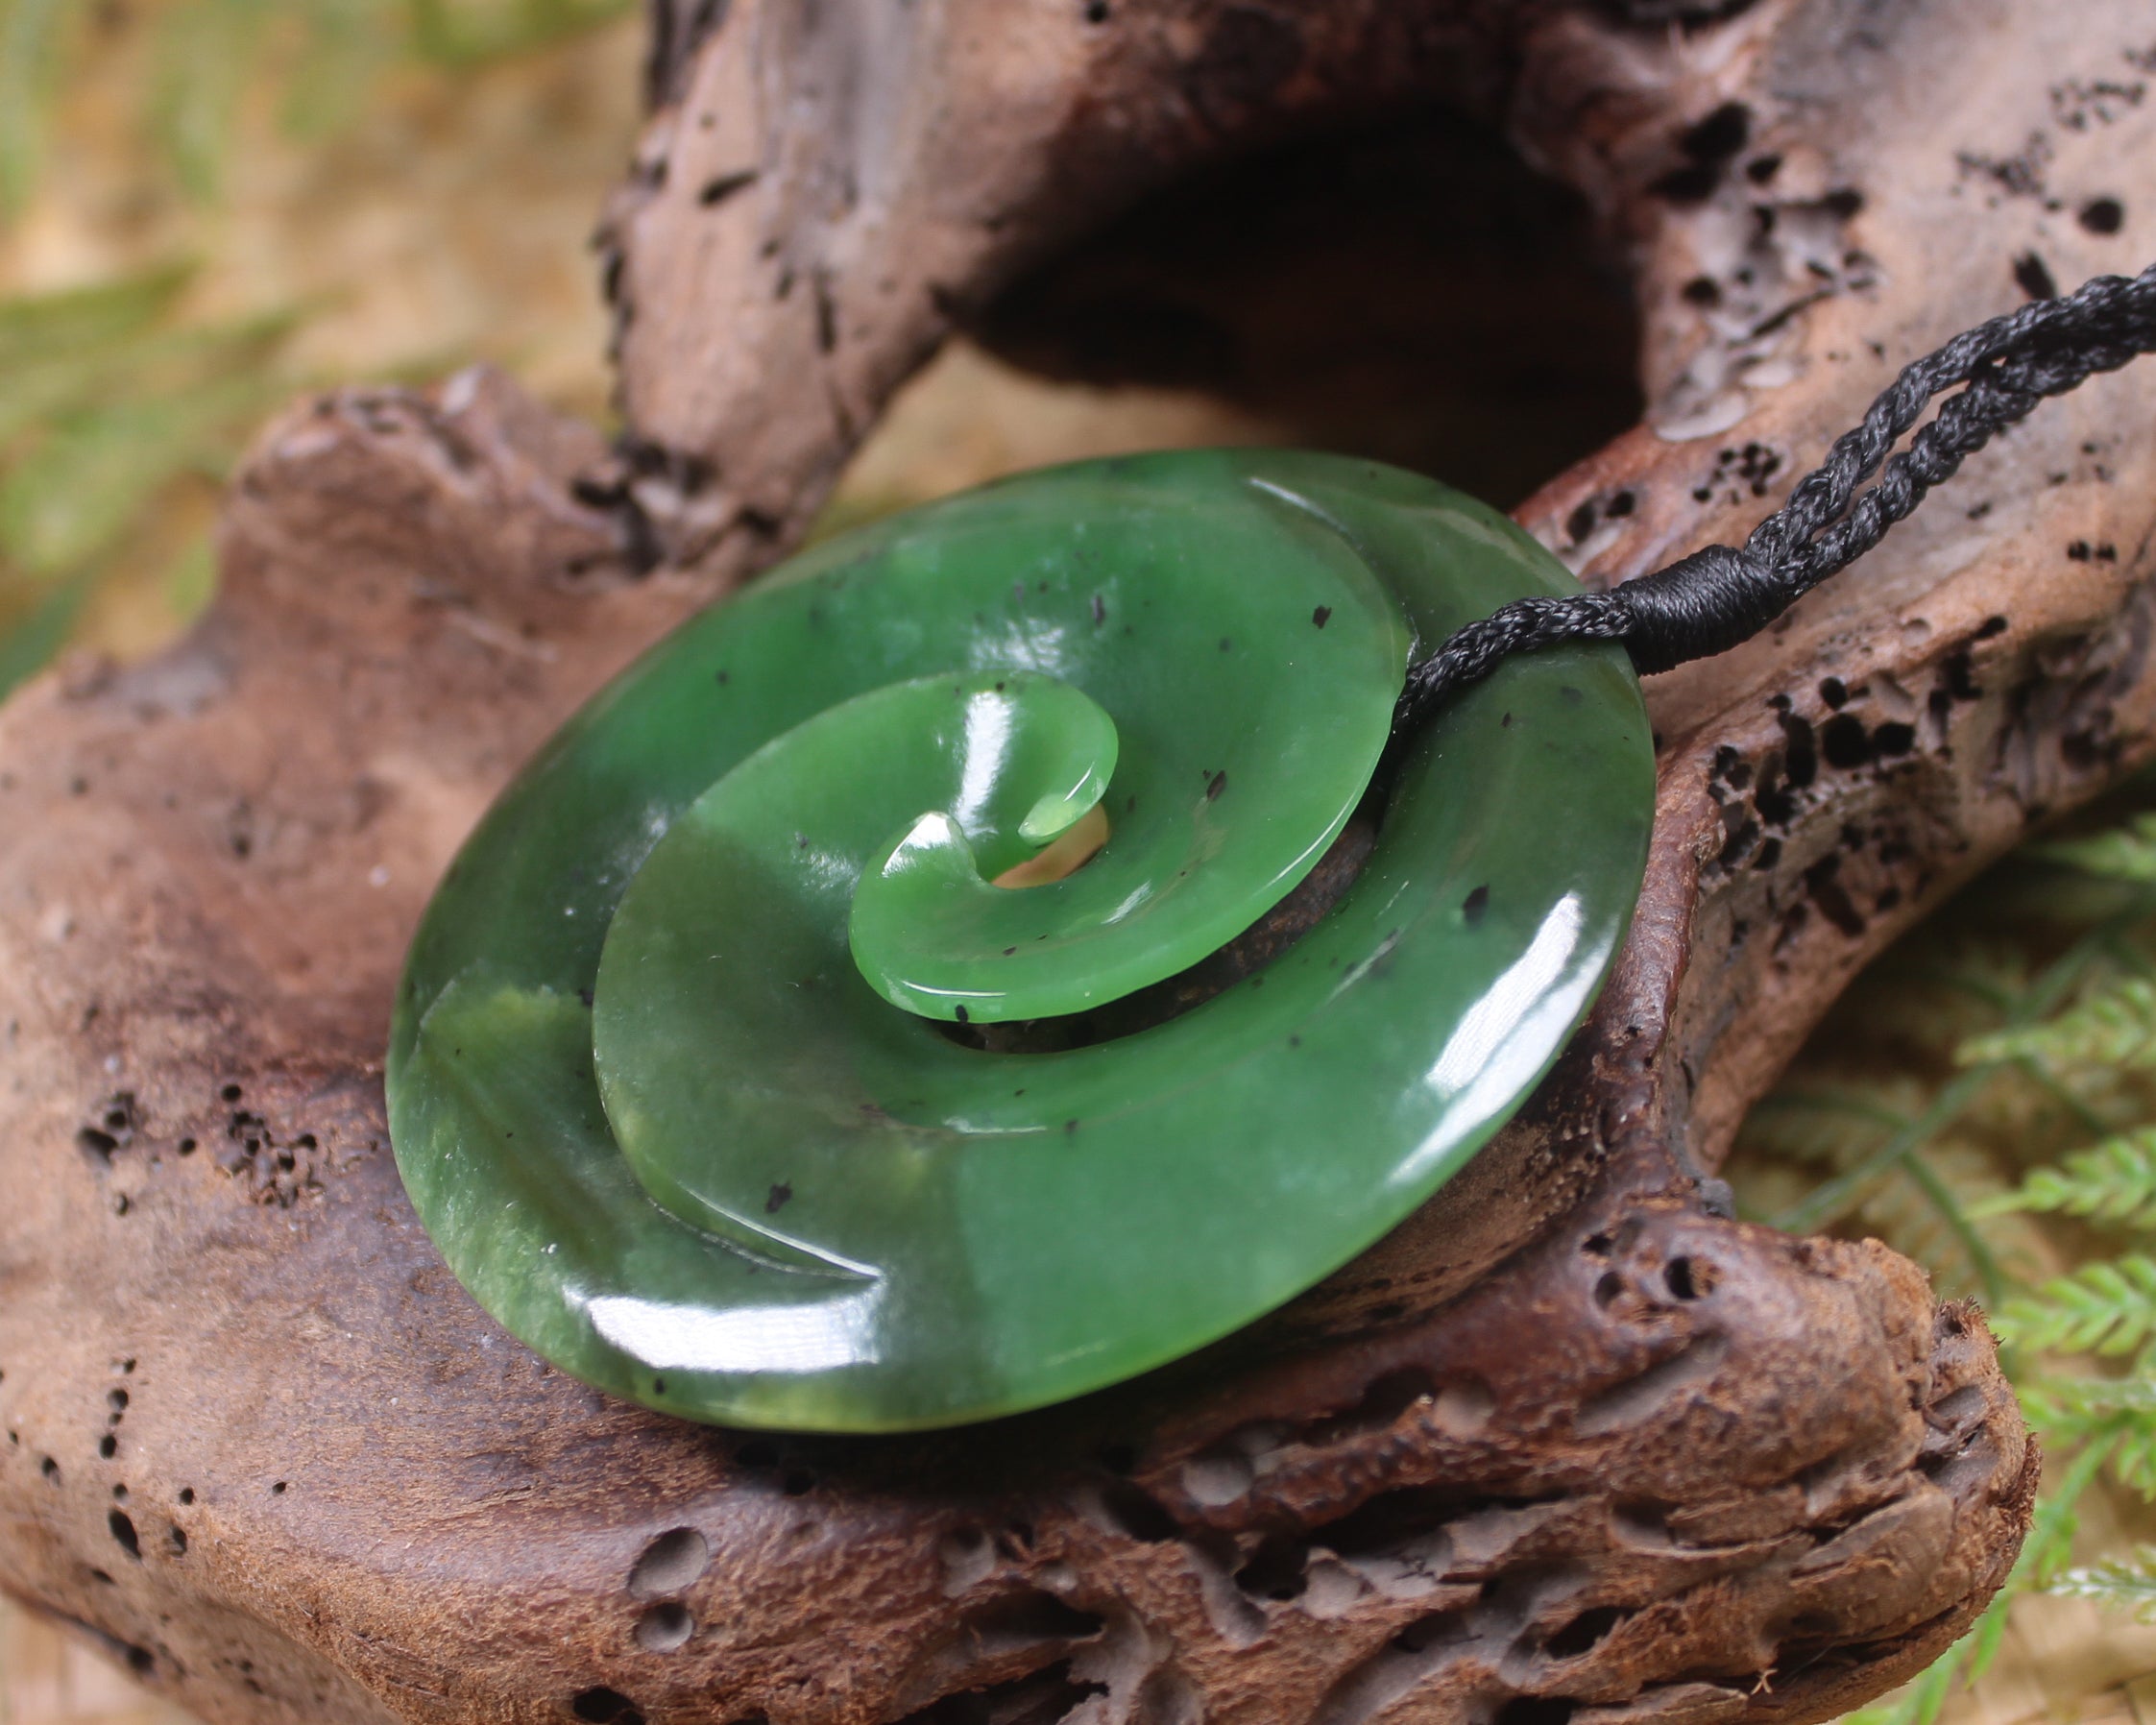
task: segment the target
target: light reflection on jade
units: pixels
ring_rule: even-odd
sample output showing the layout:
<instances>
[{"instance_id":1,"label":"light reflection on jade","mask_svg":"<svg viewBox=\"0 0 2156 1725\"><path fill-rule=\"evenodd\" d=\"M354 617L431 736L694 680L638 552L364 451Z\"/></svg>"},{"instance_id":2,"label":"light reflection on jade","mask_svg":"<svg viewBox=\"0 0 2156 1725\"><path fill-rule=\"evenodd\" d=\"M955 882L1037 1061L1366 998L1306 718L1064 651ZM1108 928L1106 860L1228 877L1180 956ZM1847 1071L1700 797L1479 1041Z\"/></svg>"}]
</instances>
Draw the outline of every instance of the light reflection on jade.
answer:
<instances>
[{"instance_id":1,"label":"light reflection on jade","mask_svg":"<svg viewBox=\"0 0 2156 1725\"><path fill-rule=\"evenodd\" d=\"M1363 872L1299 941L1222 993L1151 1028L1052 1052L986 1052L960 1028L1058 1020L1176 975L1244 931L1302 881L1366 797L1411 651L1514 597L1576 590L1562 568L1501 515L1426 479L1344 457L1210 450L1104 460L1022 476L926 506L820 546L674 632L586 707L516 779L452 864L416 935L396 1007L388 1077L393 1141L411 1200L452 1270L487 1309L541 1354L589 1383L688 1418L833 1432L922 1428L1006 1414L1094 1390L1187 1353L1288 1300L1365 1249L1436 1190L1519 1105L1589 1005L1627 926L1642 871L1653 794L1650 738L1635 680L1619 648L1574 645L1514 661L1450 703L1401 753ZM1062 880L1016 888L993 884L1078 823L1106 816L1106 844Z\"/></svg>"}]
</instances>

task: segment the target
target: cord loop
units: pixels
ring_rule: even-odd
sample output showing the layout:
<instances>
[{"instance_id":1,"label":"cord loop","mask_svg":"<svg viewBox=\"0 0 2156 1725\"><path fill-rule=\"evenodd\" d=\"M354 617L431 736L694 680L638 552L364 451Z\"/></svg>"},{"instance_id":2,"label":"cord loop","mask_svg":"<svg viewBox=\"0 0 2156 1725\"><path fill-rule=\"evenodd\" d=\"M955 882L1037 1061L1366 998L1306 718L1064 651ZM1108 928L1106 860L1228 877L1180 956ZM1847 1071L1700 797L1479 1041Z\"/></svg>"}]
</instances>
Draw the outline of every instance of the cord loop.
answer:
<instances>
[{"instance_id":1,"label":"cord loop","mask_svg":"<svg viewBox=\"0 0 2156 1725\"><path fill-rule=\"evenodd\" d=\"M2156 265L2134 278L2098 277L2069 297L2040 301L1978 326L1907 366L1778 509L1756 526L1741 548L1714 544L1606 593L1518 600L1459 630L1410 670L1393 720L1395 739L1416 727L1454 691L1486 676L1507 656L1573 641L1621 641L1643 674L1725 651L1757 633L1805 593L1868 550L1974 452L2047 400L2156 349ZM1887 454L1941 393L1958 386L1901 454ZM1876 474L1877 482L1859 496L1856 489Z\"/></svg>"}]
</instances>

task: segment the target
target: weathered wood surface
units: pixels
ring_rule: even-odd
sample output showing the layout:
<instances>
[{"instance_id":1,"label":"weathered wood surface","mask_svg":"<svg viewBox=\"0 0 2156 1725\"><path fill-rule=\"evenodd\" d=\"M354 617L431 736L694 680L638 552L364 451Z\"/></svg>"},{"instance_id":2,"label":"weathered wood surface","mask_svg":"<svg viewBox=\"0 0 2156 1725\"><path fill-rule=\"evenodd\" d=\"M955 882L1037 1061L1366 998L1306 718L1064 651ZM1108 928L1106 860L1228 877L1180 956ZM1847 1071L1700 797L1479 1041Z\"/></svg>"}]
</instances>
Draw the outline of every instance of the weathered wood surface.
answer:
<instances>
[{"instance_id":1,"label":"weathered wood surface","mask_svg":"<svg viewBox=\"0 0 2156 1725\"><path fill-rule=\"evenodd\" d=\"M1604 1002L1527 1117L1394 1238L1274 1320L1190 1363L1068 1409L921 1440L836 1443L705 1431L607 1401L544 1368L481 1316L446 1274L400 1194L381 1116L380 1054L401 944L449 851L519 760L642 643L783 547L895 383L961 315L1082 368L1052 261L1137 204L1249 149L1437 100L1479 118L1576 187L1641 302L1648 417L1525 504L1522 518L1594 579L1615 579L1747 526L1903 358L2042 283L2134 266L2156 247L2156 10L2144 0L1765 0L1739 6L947 1L906 8L741 0L675 11L651 139L610 221L632 455L474 376L429 395L348 392L270 428L231 490L222 597L204 627L156 664L47 678L0 716L0 1586L71 1619L210 1720L644 1719L770 1725L1710 1721L1822 1718L1912 1671L1958 1630L2002 1576L2023 1528L2035 1466L1980 1323L1881 1247L1789 1240L1717 1217L1711 1169L1743 1111L1856 965L2034 820L2098 790L2150 752L2156 377L2126 374L2054 405L1770 637L1650 691L1663 744L1658 840L1636 932ZM1550 306L1492 277L1475 346L1563 347Z\"/></svg>"}]
</instances>

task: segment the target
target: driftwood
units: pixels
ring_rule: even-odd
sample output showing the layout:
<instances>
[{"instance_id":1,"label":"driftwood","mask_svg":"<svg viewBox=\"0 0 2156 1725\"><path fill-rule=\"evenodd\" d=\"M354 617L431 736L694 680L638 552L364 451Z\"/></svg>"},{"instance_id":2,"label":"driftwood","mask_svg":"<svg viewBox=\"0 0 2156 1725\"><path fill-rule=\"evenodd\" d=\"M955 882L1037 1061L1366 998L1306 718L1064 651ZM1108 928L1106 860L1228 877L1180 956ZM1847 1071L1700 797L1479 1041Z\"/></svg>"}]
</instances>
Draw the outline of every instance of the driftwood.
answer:
<instances>
[{"instance_id":1,"label":"driftwood","mask_svg":"<svg viewBox=\"0 0 2156 1725\"><path fill-rule=\"evenodd\" d=\"M271 427L232 488L216 610L161 660L46 678L0 717L0 1586L63 1617L212 1720L701 1720L730 1725L1739 1721L1823 1718L1918 1669L1997 1588L2024 1530L2036 1465L1980 1321L1879 1245L1793 1240L1727 1220L1712 1169L1744 1110L1861 962L2037 819L2099 790L2150 752L2156 377L2127 373L2053 405L1765 640L1654 683L1662 761L1657 841L1636 930L1607 996L1524 1119L1392 1240L1278 1316L1191 1362L1069 1408L920 1440L838 1443L703 1430L606 1400L544 1367L481 1316L446 1274L400 1195L383 1129L379 1059L400 948L450 850L521 757L643 642L788 544L890 391L956 323L1040 362L1093 376L1205 362L1209 381L1343 425L1373 355L1310 319L1309 257L1257 246L1227 274L1175 239L1196 208L1265 208L1267 177L1354 129L1526 186L1490 137L1576 188L1586 235L1493 221L1442 277L1363 280L1417 257L1383 231L1342 284L1468 331L1374 368L1441 399L1544 377L1577 430L1612 399L1587 250L1628 270L1640 304L1646 417L1524 504L1521 518L1592 580L1613 580L1747 527L1904 357L2031 291L2143 261L2156 236L2156 11L2144 0L1636 0L844 4L661 5L651 134L607 226L631 439L618 453L481 375L426 395L348 392Z\"/></svg>"}]
</instances>

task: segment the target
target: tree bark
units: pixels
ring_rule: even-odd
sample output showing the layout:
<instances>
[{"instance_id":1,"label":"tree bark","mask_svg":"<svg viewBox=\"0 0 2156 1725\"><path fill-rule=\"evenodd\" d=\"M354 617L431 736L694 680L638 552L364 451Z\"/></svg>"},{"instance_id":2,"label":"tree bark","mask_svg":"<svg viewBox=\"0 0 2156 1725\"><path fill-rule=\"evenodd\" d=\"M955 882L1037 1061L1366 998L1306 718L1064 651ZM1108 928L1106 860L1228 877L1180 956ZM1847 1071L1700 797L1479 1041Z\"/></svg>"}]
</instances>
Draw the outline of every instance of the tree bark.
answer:
<instances>
[{"instance_id":1,"label":"tree bark","mask_svg":"<svg viewBox=\"0 0 2156 1725\"><path fill-rule=\"evenodd\" d=\"M1748 1106L1858 965L2035 821L2104 789L2150 754L2156 380L2129 372L2042 410L1869 558L1746 648L1652 682L1661 749L1657 837L1635 931L1599 1008L1520 1121L1393 1238L1285 1311L1195 1359L1080 1403L952 1434L879 1442L774 1438L691 1427L582 1390L502 1335L449 1279L400 1193L382 1117L380 1054L402 944L449 853L516 764L642 644L788 544L891 391L956 322L1078 373L1143 369L1144 354L1085 339L1116 294L1218 330L1222 387L1321 405L1356 352L1239 309L1278 275L1253 254L1247 294L1158 246L1160 201L1436 102L1564 182L1640 307L1644 418L1530 498L1520 519L1595 583L1745 531L1906 358L2044 284L2137 265L2156 233L2156 12L2144 0L1566 5L947 0L908 7L663 5L651 132L608 222L630 439L618 452L477 373L430 393L346 392L296 409L268 430L231 490L216 609L161 660L48 676L0 712L0 1151L13 1180L0 1249L0 1586L83 1628L210 1719L770 1721L769 1725L1718 1721L1823 1718L1914 1672L1964 1627L2002 1579L2025 1526L2037 1465L1979 1318L1879 1245L1793 1240L1728 1220L1711 1172ZM1464 393L1496 342L1527 360L1577 338L1585 261L1492 243L1480 282L1438 281L1430 302L1474 335L1406 368ZM1590 359L1560 396L1606 411Z\"/></svg>"}]
</instances>

